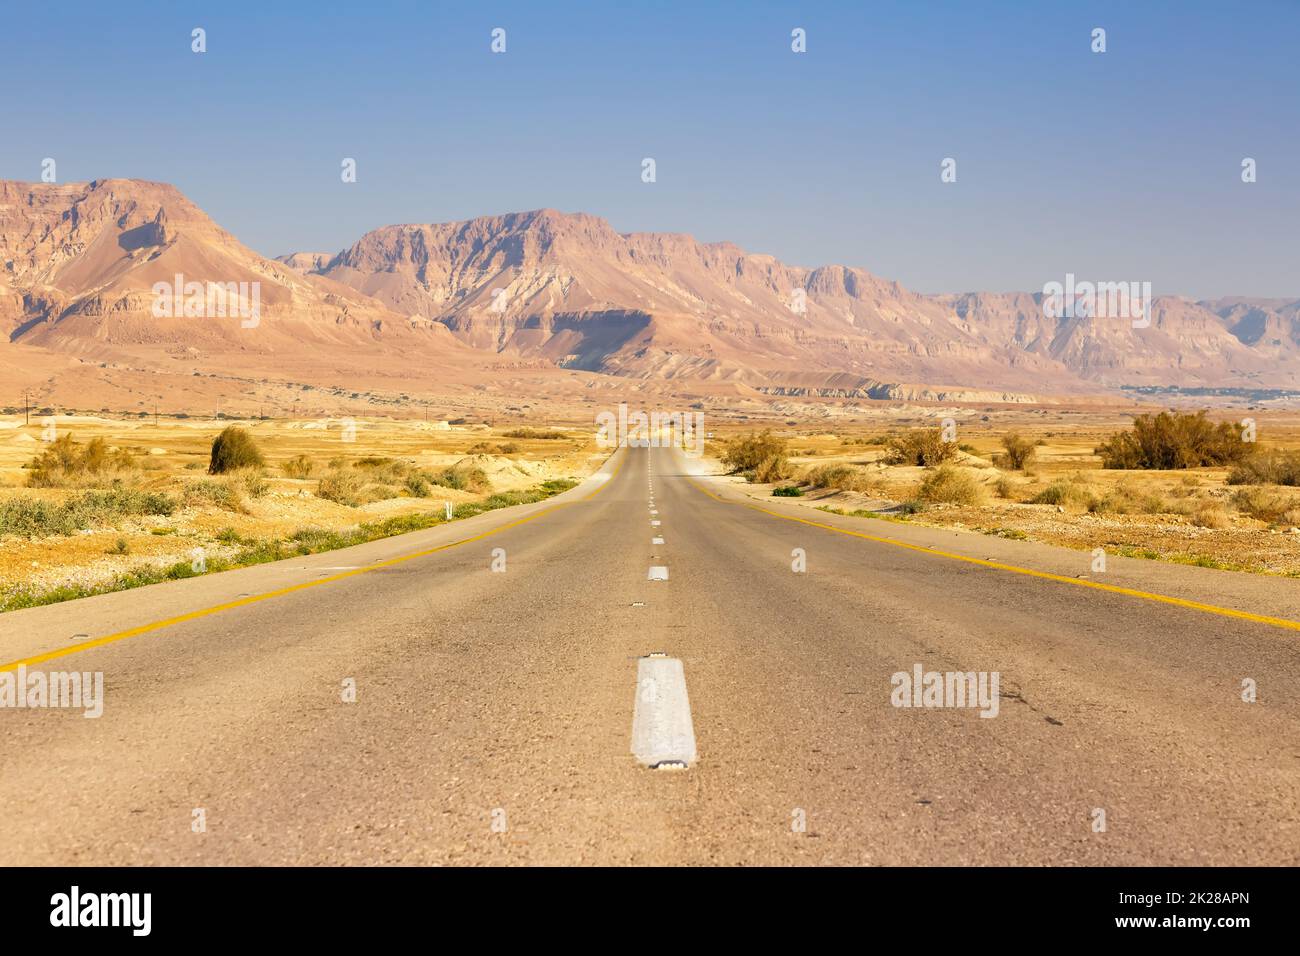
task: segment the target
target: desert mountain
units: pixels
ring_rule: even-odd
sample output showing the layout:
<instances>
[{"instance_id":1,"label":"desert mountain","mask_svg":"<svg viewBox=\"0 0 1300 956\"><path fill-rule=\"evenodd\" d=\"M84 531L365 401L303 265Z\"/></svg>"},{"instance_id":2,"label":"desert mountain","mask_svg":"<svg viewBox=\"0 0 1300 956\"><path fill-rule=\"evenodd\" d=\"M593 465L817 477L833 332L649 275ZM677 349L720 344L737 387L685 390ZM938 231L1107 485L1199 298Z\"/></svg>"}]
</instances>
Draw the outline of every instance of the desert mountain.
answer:
<instances>
[{"instance_id":1,"label":"desert mountain","mask_svg":"<svg viewBox=\"0 0 1300 956\"><path fill-rule=\"evenodd\" d=\"M14 341L76 353L112 355L141 348L174 351L234 350L266 353L361 346L383 338L420 338L438 341L444 349L455 346L443 325L412 322L353 289L320 276L307 275L254 253L222 229L171 185L130 180L100 180L88 183L52 185L0 181L0 324ZM159 282L175 288L160 314L155 287ZM222 298L209 300L209 286L219 284Z\"/></svg>"},{"instance_id":2,"label":"desert mountain","mask_svg":"<svg viewBox=\"0 0 1300 956\"><path fill-rule=\"evenodd\" d=\"M1293 386L1300 378L1300 301L1233 298L1199 303L1168 295L1153 300L1150 328L1134 329L1128 320L1045 316L1040 293L996 293L926 296L859 269L836 265L804 269L724 243L702 243L684 234L619 233L600 217L543 210L440 224L387 226L371 232L337 255L309 251L269 260L244 246L172 186L131 179L61 185L0 181L0 323L6 368L84 366L138 373L227 377L242 399L280 402L293 382L352 391L378 383L400 398L444 385L521 398L558 383L571 394L614 386L679 394L741 396L747 401L802 398L1015 401L1034 395L1097 393L1120 385ZM175 309L159 311L158 283L170 289L180 276L183 289L229 288L228 314L169 297ZM131 391L139 406L170 394ZM40 381L70 380L67 370Z\"/></svg>"},{"instance_id":3,"label":"desert mountain","mask_svg":"<svg viewBox=\"0 0 1300 956\"><path fill-rule=\"evenodd\" d=\"M736 382L774 393L885 397L886 382L972 386L994 400L1007 388L1040 390L1045 379L1055 378L1078 390L1088 387L1049 357L983 341L955 322L947 306L857 269L833 266L809 270L787 266L770 256L750 254L729 243L704 244L682 234L618 233L598 217L543 210L446 224L389 226L374 231L315 271L382 301L396 311L435 319L475 348L544 359L566 367L637 378Z\"/></svg>"},{"instance_id":4,"label":"desert mountain","mask_svg":"<svg viewBox=\"0 0 1300 956\"><path fill-rule=\"evenodd\" d=\"M1291 385L1300 380L1300 302L1233 299L1198 304L1172 295L1153 298L1150 328L1134 329L1129 318L1046 317L1041 294L999 293L923 296L859 269L836 265L806 270L723 243L705 244L681 234L618 233L599 217L543 210L446 224L390 226L375 230L312 272L336 279L401 311L440 321L470 346L515 355L541 357L561 365L632 377L730 380L780 394L897 396L900 382L963 388L902 389L913 397L951 397L965 389L1076 392L1120 385Z\"/></svg>"},{"instance_id":5,"label":"desert mountain","mask_svg":"<svg viewBox=\"0 0 1300 956\"><path fill-rule=\"evenodd\" d=\"M1300 380L1300 301L1235 299L1196 302L1177 296L1155 296L1152 301L1149 328L1134 328L1131 319L1045 318L1041 295L973 293L937 297L973 335L990 342L1009 342L1031 354L1050 357L1080 377L1102 385L1248 387L1295 387Z\"/></svg>"}]
</instances>

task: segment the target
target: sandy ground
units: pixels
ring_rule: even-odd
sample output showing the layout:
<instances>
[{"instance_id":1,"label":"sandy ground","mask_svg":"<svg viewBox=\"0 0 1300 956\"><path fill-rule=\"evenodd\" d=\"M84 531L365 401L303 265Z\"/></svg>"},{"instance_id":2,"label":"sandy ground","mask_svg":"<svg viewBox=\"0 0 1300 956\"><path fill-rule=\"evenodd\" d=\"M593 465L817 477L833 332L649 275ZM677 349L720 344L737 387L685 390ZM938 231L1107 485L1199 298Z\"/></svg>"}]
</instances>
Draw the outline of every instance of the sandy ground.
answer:
<instances>
[{"instance_id":1,"label":"sandy ground","mask_svg":"<svg viewBox=\"0 0 1300 956\"><path fill-rule=\"evenodd\" d=\"M1070 420L1069 413L1056 413L1045 423L1038 412L991 416L987 423L972 413L958 423L958 442L969 450L960 453L955 465L968 470L983 487L983 502L974 506L931 504L920 514L900 515L899 506L915 496L926 469L882 464L883 445L869 444L896 428L893 422L814 433L796 429L772 430L787 441L791 464L800 471L827 464L846 464L862 470L874 482L869 493L820 489L793 500L810 508L876 512L921 524L977 530L989 534L1130 556L1195 563L1235 570L1300 576L1300 489L1257 485L1263 493L1291 500L1293 507L1285 520L1265 522L1240 511L1233 498L1242 487L1227 485L1228 468L1203 468L1174 471L1104 470L1094 450L1098 442L1127 425L1129 419L1115 414ZM1054 483L1061 480L1074 482L1088 495L1101 498L1120 489L1162 502L1157 513L1091 513L1079 505L1034 504L1031 500ZM1300 448L1300 415L1246 413L1258 417L1258 441L1271 447ZM1003 470L992 463L1005 433L1013 429L1028 439L1040 441L1033 464L1024 471ZM721 432L708 447L708 462L715 473L721 473L722 441L746 432L732 428ZM775 484L747 484L742 477L733 480L754 498L770 498ZM1001 497L995 485L1005 476L1010 496Z\"/></svg>"},{"instance_id":2,"label":"sandy ground","mask_svg":"<svg viewBox=\"0 0 1300 956\"><path fill-rule=\"evenodd\" d=\"M187 487L205 480L212 439L228 424L241 424L253 435L266 459L264 493L246 497L238 508L190 502L169 516L130 517L70 535L38 538L0 535L0 594L17 586L40 590L65 585L93 586L142 565L169 566L201 547L207 557L229 557L241 548L237 540L285 538L304 528L340 530L402 514L443 510L444 504L478 500L494 492L532 488L551 478L585 478L607 454L596 447L591 431L568 430L558 439L508 438L484 425L452 426L444 422L322 419L231 422L211 419L116 419L91 416L62 416L54 420L54 432L35 418L27 426L21 416L0 417L0 502L20 497L58 503L85 492L87 488L28 488L26 467L46 446L42 438L68 433L80 444L100 436L111 447L129 450L136 465L127 479L131 487L167 493L181 501ZM429 497L412 497L400 483L367 482L364 502L355 507L318 497L318 483L334 461L369 478L375 472L359 464L368 459L393 460L428 472L459 464L481 468L491 487L478 493L436 486ZM299 454L315 462L312 478L285 477L283 464Z\"/></svg>"}]
</instances>

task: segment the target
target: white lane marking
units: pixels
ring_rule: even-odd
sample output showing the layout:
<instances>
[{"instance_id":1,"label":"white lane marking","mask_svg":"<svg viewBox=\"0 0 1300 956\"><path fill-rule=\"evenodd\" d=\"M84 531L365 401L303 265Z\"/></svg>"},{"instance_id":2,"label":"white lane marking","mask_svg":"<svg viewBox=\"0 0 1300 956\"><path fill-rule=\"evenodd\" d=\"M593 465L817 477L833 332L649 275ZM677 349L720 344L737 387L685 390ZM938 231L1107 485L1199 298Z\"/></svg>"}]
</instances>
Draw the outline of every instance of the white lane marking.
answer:
<instances>
[{"instance_id":1,"label":"white lane marking","mask_svg":"<svg viewBox=\"0 0 1300 956\"><path fill-rule=\"evenodd\" d=\"M650 514L656 516L660 513L657 510L651 509Z\"/></svg>"},{"instance_id":2,"label":"white lane marking","mask_svg":"<svg viewBox=\"0 0 1300 956\"><path fill-rule=\"evenodd\" d=\"M664 541L663 537L653 537L652 540L652 545L663 545Z\"/></svg>"},{"instance_id":3,"label":"white lane marking","mask_svg":"<svg viewBox=\"0 0 1300 956\"><path fill-rule=\"evenodd\" d=\"M661 525L661 521L659 520L652 520L651 523L652 526L659 526Z\"/></svg>"},{"instance_id":4,"label":"white lane marking","mask_svg":"<svg viewBox=\"0 0 1300 956\"><path fill-rule=\"evenodd\" d=\"M649 767L679 764L688 766L696 762L697 752L683 667L680 659L661 657L639 659L632 731L632 752L640 763Z\"/></svg>"},{"instance_id":5,"label":"white lane marking","mask_svg":"<svg viewBox=\"0 0 1300 956\"><path fill-rule=\"evenodd\" d=\"M654 581L665 581L669 579L668 570L666 566L652 566L649 568L647 580Z\"/></svg>"}]
</instances>

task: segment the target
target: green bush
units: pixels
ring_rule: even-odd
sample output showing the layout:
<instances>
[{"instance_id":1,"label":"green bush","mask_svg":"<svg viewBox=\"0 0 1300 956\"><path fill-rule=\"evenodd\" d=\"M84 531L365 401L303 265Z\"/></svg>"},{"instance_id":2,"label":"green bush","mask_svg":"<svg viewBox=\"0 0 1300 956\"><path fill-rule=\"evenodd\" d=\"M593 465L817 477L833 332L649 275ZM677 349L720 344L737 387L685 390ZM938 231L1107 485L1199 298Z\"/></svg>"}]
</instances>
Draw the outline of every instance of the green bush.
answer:
<instances>
[{"instance_id":1,"label":"green bush","mask_svg":"<svg viewBox=\"0 0 1300 956\"><path fill-rule=\"evenodd\" d=\"M176 503L166 494L123 488L104 491L91 491L60 504L22 497L9 498L0 503L0 535L9 534L32 538L53 535L69 535L81 530L112 523L124 517L151 515L169 516L175 511Z\"/></svg>"},{"instance_id":2,"label":"green bush","mask_svg":"<svg viewBox=\"0 0 1300 956\"><path fill-rule=\"evenodd\" d=\"M1230 422L1214 423L1208 420L1206 411L1194 413L1162 412L1157 415L1141 415L1136 418L1130 431L1115 433L1095 450L1102 459L1103 467L1110 469L1154 469L1163 470L1220 465L1241 461L1249 455L1252 446L1243 440L1237 426Z\"/></svg>"},{"instance_id":3,"label":"green bush","mask_svg":"<svg viewBox=\"0 0 1300 956\"><path fill-rule=\"evenodd\" d=\"M265 462L252 437L245 429L232 425L224 429L213 441L209 469L209 473L214 475L223 474L237 469L263 466Z\"/></svg>"},{"instance_id":4,"label":"green bush","mask_svg":"<svg viewBox=\"0 0 1300 956\"><path fill-rule=\"evenodd\" d=\"M783 497L799 497L804 496L804 491L797 485L775 487L772 492L772 496Z\"/></svg>"}]
</instances>

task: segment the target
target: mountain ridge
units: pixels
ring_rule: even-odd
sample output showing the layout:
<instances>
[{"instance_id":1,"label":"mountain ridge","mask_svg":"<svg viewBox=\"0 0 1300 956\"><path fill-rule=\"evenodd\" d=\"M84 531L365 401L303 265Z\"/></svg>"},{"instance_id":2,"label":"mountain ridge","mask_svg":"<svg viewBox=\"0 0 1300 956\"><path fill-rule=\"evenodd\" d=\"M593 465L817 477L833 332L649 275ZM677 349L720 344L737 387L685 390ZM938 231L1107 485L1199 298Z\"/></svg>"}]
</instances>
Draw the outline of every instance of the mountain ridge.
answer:
<instances>
[{"instance_id":1,"label":"mountain ridge","mask_svg":"<svg viewBox=\"0 0 1300 956\"><path fill-rule=\"evenodd\" d=\"M268 259L247 248L172 185L125 178L55 185L0 180L0 327L13 347L37 347L101 362L146 356L154 362L206 355L239 365L249 358L343 367L371 364L417 380L435 367L443 378L472 384L475 369L557 369L627 380L811 397L898 397L1022 401L1041 395L1091 395L1125 386L1270 386L1300 381L1300 301L1232 296L1202 303L1165 295L1152 300L1151 329L1133 329L1130 322L1044 315L1041 294L974 292L926 296L852 265L793 266L727 242L702 243L685 233L619 232L601 216L544 209L442 223L379 226L338 253L304 252ZM158 317L154 289L179 278L203 284L257 284L261 314L252 329L223 317L197 322L182 315Z\"/></svg>"}]
</instances>

